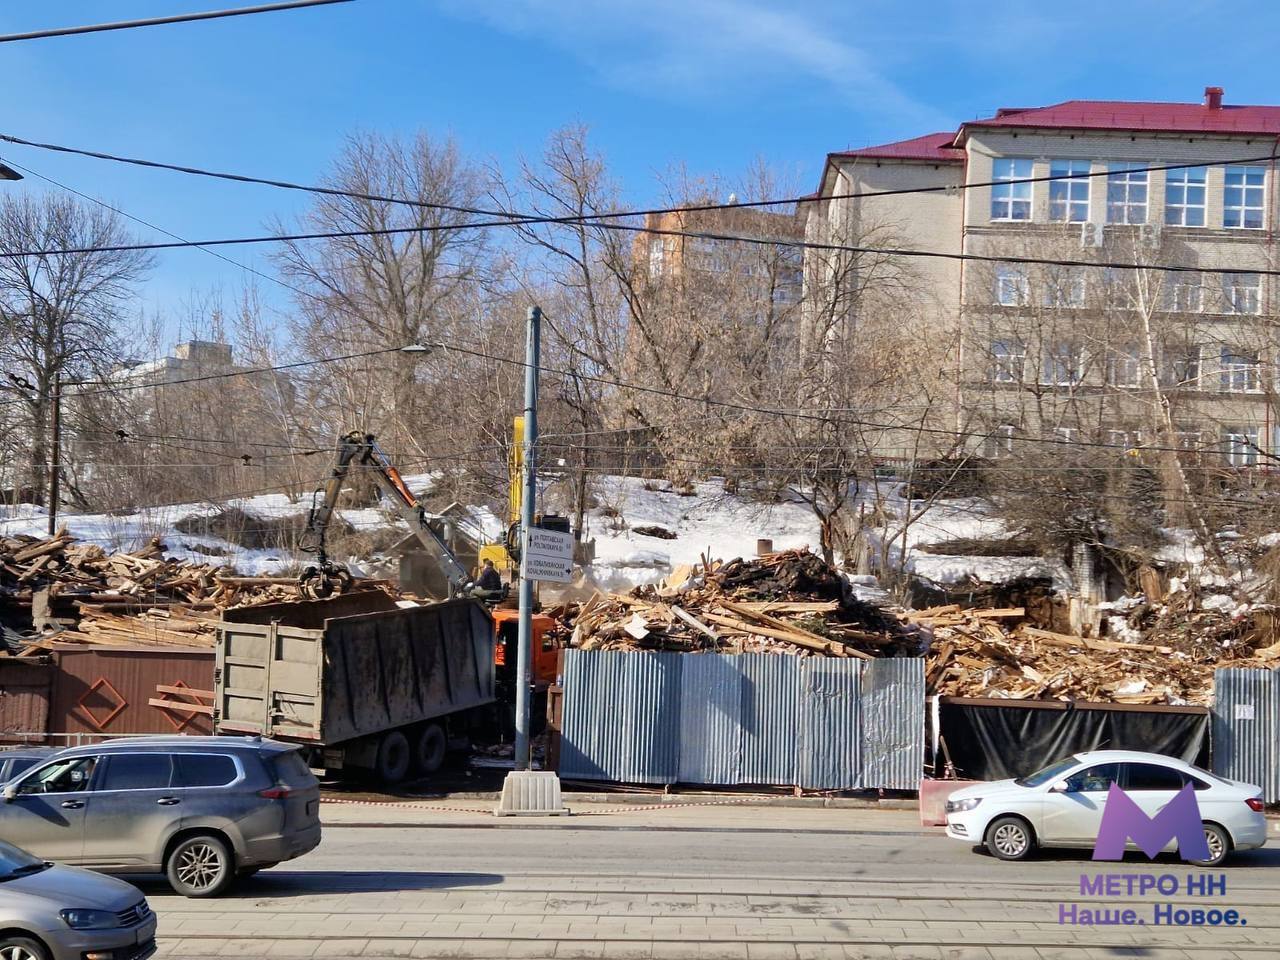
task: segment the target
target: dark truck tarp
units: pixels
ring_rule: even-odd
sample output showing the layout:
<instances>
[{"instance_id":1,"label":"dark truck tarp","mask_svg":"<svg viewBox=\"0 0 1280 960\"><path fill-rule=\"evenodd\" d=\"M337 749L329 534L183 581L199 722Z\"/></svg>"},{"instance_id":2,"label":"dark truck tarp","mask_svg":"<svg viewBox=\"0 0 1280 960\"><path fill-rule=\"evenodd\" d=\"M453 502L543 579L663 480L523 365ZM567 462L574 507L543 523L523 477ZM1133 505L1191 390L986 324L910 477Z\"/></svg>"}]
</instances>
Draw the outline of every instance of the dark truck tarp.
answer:
<instances>
[{"instance_id":1,"label":"dark truck tarp","mask_svg":"<svg viewBox=\"0 0 1280 960\"><path fill-rule=\"evenodd\" d=\"M1089 750L1112 749L1136 750L1175 757L1207 768L1209 756L1209 712L1203 707L1048 701L1019 701L942 697L939 706L939 732L946 745L946 754L939 748L940 761L949 756L959 777L978 780L996 780L1027 775L1063 757Z\"/></svg>"}]
</instances>

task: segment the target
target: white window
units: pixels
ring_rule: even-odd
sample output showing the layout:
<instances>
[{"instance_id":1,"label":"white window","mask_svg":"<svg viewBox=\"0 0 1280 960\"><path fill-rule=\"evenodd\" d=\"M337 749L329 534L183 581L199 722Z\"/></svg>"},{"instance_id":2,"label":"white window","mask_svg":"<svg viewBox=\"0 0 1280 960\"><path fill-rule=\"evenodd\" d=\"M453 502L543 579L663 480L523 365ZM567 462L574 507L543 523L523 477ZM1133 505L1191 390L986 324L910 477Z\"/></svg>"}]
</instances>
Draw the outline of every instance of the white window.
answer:
<instances>
[{"instance_id":1,"label":"white window","mask_svg":"<svg viewBox=\"0 0 1280 960\"><path fill-rule=\"evenodd\" d=\"M1206 192L1206 177L1207 171L1205 167L1191 167L1166 171L1165 223L1169 225L1193 227L1205 226Z\"/></svg>"},{"instance_id":2,"label":"white window","mask_svg":"<svg viewBox=\"0 0 1280 960\"><path fill-rule=\"evenodd\" d=\"M1130 388L1139 386L1142 374L1141 363L1141 356L1138 347L1130 345L1113 350L1108 353L1106 374L1108 383L1114 386Z\"/></svg>"},{"instance_id":3,"label":"white window","mask_svg":"<svg viewBox=\"0 0 1280 960\"><path fill-rule=\"evenodd\" d=\"M1223 346L1220 356L1220 368L1221 388L1223 392L1240 393L1249 393L1258 392L1260 385L1259 371L1260 367L1257 353Z\"/></svg>"},{"instance_id":4,"label":"white window","mask_svg":"<svg viewBox=\"0 0 1280 960\"><path fill-rule=\"evenodd\" d=\"M1017 340L994 340L991 347L992 359L991 380L1000 383L1017 383L1022 381L1026 355L1025 346Z\"/></svg>"},{"instance_id":5,"label":"white window","mask_svg":"<svg viewBox=\"0 0 1280 960\"><path fill-rule=\"evenodd\" d=\"M1051 160L1050 165L1050 178L1072 178L1070 179L1052 179L1049 183L1049 220L1060 222L1084 222L1088 220L1089 212L1090 181L1088 177L1091 167L1090 160Z\"/></svg>"},{"instance_id":6,"label":"white window","mask_svg":"<svg viewBox=\"0 0 1280 960\"><path fill-rule=\"evenodd\" d=\"M1042 363L1041 380L1043 384L1059 386L1074 386L1081 381L1083 374L1082 352L1078 345L1066 342L1054 342L1046 345Z\"/></svg>"},{"instance_id":7,"label":"white window","mask_svg":"<svg viewBox=\"0 0 1280 960\"><path fill-rule=\"evenodd\" d=\"M1106 431L1106 444L1128 450L1140 447L1142 443L1141 431L1137 429L1117 428L1111 428Z\"/></svg>"},{"instance_id":8,"label":"white window","mask_svg":"<svg viewBox=\"0 0 1280 960\"><path fill-rule=\"evenodd\" d=\"M1224 227L1236 229L1261 229L1264 224L1265 180L1265 168L1260 166L1228 166L1225 173L1224 198Z\"/></svg>"},{"instance_id":9,"label":"white window","mask_svg":"<svg viewBox=\"0 0 1280 960\"><path fill-rule=\"evenodd\" d=\"M1147 218L1148 184L1148 173L1141 163L1114 163L1109 165L1107 181L1107 222L1113 224L1144 224Z\"/></svg>"},{"instance_id":10,"label":"white window","mask_svg":"<svg viewBox=\"0 0 1280 960\"><path fill-rule=\"evenodd\" d=\"M1200 350L1197 344L1166 346L1162 352L1161 380L1165 386L1193 389L1199 388L1200 374Z\"/></svg>"},{"instance_id":11,"label":"white window","mask_svg":"<svg viewBox=\"0 0 1280 960\"><path fill-rule=\"evenodd\" d=\"M1076 441L1079 431L1075 428L1058 426L1054 428L1054 437L1065 442L1072 443Z\"/></svg>"},{"instance_id":12,"label":"white window","mask_svg":"<svg viewBox=\"0 0 1280 960\"><path fill-rule=\"evenodd\" d=\"M1018 267L1010 266L1001 266L996 269L995 284L995 304L1003 306L1026 306L1030 300L1030 289L1029 280L1024 270Z\"/></svg>"},{"instance_id":13,"label":"white window","mask_svg":"<svg viewBox=\"0 0 1280 960\"><path fill-rule=\"evenodd\" d=\"M1137 303L1135 292L1133 271L1110 268L1105 268L1103 272L1102 285L1102 294L1106 307L1113 309L1126 310L1136 309Z\"/></svg>"},{"instance_id":14,"label":"white window","mask_svg":"<svg viewBox=\"0 0 1280 960\"><path fill-rule=\"evenodd\" d=\"M1191 451L1199 451L1203 442L1201 431L1193 427L1181 426L1176 430L1177 446L1181 449Z\"/></svg>"},{"instance_id":15,"label":"white window","mask_svg":"<svg viewBox=\"0 0 1280 960\"><path fill-rule=\"evenodd\" d=\"M1086 283L1083 274L1077 271L1068 271L1064 270L1047 278L1044 294L1045 305L1058 308L1084 308L1086 299Z\"/></svg>"},{"instance_id":16,"label":"white window","mask_svg":"<svg viewBox=\"0 0 1280 960\"><path fill-rule=\"evenodd\" d=\"M1229 465L1238 467L1253 466L1258 463L1258 446L1259 432L1256 426L1244 425L1224 426L1222 436L1225 459Z\"/></svg>"},{"instance_id":17,"label":"white window","mask_svg":"<svg viewBox=\"0 0 1280 960\"><path fill-rule=\"evenodd\" d=\"M1199 275L1174 273L1167 275L1162 292L1163 298L1163 307L1166 311L1182 313L1198 313L1202 311L1204 300L1204 289Z\"/></svg>"},{"instance_id":18,"label":"white window","mask_svg":"<svg viewBox=\"0 0 1280 960\"><path fill-rule=\"evenodd\" d=\"M1229 273L1222 276L1224 304L1224 313L1255 315L1261 313L1261 276L1256 273Z\"/></svg>"},{"instance_id":19,"label":"white window","mask_svg":"<svg viewBox=\"0 0 1280 960\"><path fill-rule=\"evenodd\" d=\"M1032 176L1033 162L1030 158L995 158L993 162L991 197L991 220L1016 221L1029 221L1031 217L1032 195L1032 183L1026 182Z\"/></svg>"},{"instance_id":20,"label":"white window","mask_svg":"<svg viewBox=\"0 0 1280 960\"><path fill-rule=\"evenodd\" d=\"M987 435L984 441L984 447L983 454L986 459L995 459L1012 452L1015 427L1011 425L1001 425Z\"/></svg>"}]
</instances>

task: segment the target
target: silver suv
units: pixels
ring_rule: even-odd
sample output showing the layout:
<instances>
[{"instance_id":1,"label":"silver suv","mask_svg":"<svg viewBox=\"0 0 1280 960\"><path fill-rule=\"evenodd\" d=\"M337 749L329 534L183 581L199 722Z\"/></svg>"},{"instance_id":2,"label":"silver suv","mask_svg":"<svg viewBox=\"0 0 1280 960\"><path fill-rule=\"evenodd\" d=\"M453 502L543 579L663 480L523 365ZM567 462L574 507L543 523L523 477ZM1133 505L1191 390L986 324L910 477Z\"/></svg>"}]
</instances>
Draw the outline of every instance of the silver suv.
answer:
<instances>
[{"instance_id":1,"label":"silver suv","mask_svg":"<svg viewBox=\"0 0 1280 960\"><path fill-rule=\"evenodd\" d=\"M174 891L189 897L212 897L226 890L234 879L307 853L320 843L319 785L294 746L258 738L220 737L160 737L119 740L63 750L4 785L0 807L0 837L41 857L111 873L165 873Z\"/></svg>"}]
</instances>

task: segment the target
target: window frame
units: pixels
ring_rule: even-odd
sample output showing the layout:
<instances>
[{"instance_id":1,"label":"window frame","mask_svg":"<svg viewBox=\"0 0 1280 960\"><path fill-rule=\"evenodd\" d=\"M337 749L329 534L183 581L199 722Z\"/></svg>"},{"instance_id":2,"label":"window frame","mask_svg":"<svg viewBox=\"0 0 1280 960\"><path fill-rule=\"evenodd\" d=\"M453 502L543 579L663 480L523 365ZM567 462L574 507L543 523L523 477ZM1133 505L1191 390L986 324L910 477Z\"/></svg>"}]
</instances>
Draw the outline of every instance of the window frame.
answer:
<instances>
[{"instance_id":1,"label":"window frame","mask_svg":"<svg viewBox=\"0 0 1280 960\"><path fill-rule=\"evenodd\" d=\"M1135 344L1128 344L1118 349L1113 347L1107 350L1105 378L1108 386L1132 389L1142 386L1142 362L1141 349ZM1122 363L1126 369L1132 369L1132 376L1122 381L1116 374L1121 368Z\"/></svg>"},{"instance_id":2,"label":"window frame","mask_svg":"<svg viewBox=\"0 0 1280 960\"><path fill-rule=\"evenodd\" d=\"M1262 313L1262 277L1260 273L1244 271L1244 272L1225 273L1221 275L1224 314L1243 316L1256 316ZM1237 281L1252 279L1252 284L1243 284ZM1242 299L1247 309L1241 309Z\"/></svg>"},{"instance_id":3,"label":"window frame","mask_svg":"<svg viewBox=\"0 0 1280 960\"><path fill-rule=\"evenodd\" d=\"M1231 230L1263 230L1266 226L1267 200L1267 172L1265 166L1249 164L1233 164L1225 167L1223 194L1223 228ZM1240 202L1234 204L1227 202L1231 190L1240 190ZM1247 179L1251 173L1261 174L1261 183L1250 184ZM1252 211L1257 211L1258 221L1256 225L1248 223L1248 214ZM1256 205L1249 202L1251 191L1256 191L1258 201ZM1230 223L1231 211L1237 211L1239 222ZM1230 181L1234 173L1242 178L1240 183L1234 184Z\"/></svg>"},{"instance_id":4,"label":"window frame","mask_svg":"<svg viewBox=\"0 0 1280 960\"><path fill-rule=\"evenodd\" d=\"M1030 278L1026 270L1020 267L1000 265L996 268L993 297L995 306L1015 308L1030 306L1031 297ZM1017 296L1007 302L1003 297L1006 289L1014 291Z\"/></svg>"},{"instance_id":5,"label":"window frame","mask_svg":"<svg viewBox=\"0 0 1280 960\"><path fill-rule=\"evenodd\" d=\"M1262 391L1262 362L1258 352L1236 352L1239 348L1223 345L1219 354L1220 392L1234 394L1255 394Z\"/></svg>"},{"instance_id":6,"label":"window frame","mask_svg":"<svg viewBox=\"0 0 1280 960\"><path fill-rule=\"evenodd\" d=\"M1134 162L1118 162L1108 163L1106 207L1106 224L1111 225L1143 225L1148 222L1150 203L1150 175L1145 164ZM1139 203L1131 198L1136 187L1141 187L1143 200ZM1113 188L1120 188L1123 195L1121 199L1113 199ZM1134 219L1131 215L1131 211L1141 208L1141 219ZM1118 208L1123 211L1123 218L1118 219L1113 215Z\"/></svg>"},{"instance_id":7,"label":"window frame","mask_svg":"<svg viewBox=\"0 0 1280 960\"><path fill-rule=\"evenodd\" d=\"M1084 378L1084 353L1080 343L1065 341L1052 341L1042 351L1040 378L1039 383L1044 386L1065 387L1073 388L1081 385ZM1051 363L1055 377L1063 368L1060 362L1065 359L1073 361L1075 379L1071 380L1049 379Z\"/></svg>"},{"instance_id":8,"label":"window frame","mask_svg":"<svg viewBox=\"0 0 1280 960\"><path fill-rule=\"evenodd\" d=\"M983 453L985 459L994 460L1002 456L1011 454L1013 450L1013 443L1015 438L1016 426L1011 424L1001 424L985 436L983 442Z\"/></svg>"},{"instance_id":9,"label":"window frame","mask_svg":"<svg viewBox=\"0 0 1280 960\"><path fill-rule=\"evenodd\" d=\"M1223 425L1221 437L1223 457L1229 467L1250 467L1257 466L1259 462L1260 432L1256 425L1240 424Z\"/></svg>"},{"instance_id":10,"label":"window frame","mask_svg":"<svg viewBox=\"0 0 1280 960\"><path fill-rule=\"evenodd\" d=\"M1048 218L1050 222L1067 223L1082 223L1089 222L1091 195L1092 176L1083 176L1092 173L1092 161L1077 159L1050 159L1049 164L1049 177L1061 176L1069 179L1048 181ZM1081 206L1083 210L1083 216L1075 216ZM1077 196L1082 191L1083 197Z\"/></svg>"},{"instance_id":11,"label":"window frame","mask_svg":"<svg viewBox=\"0 0 1280 960\"><path fill-rule=\"evenodd\" d=\"M989 218L990 222L1031 222L1033 218L1034 198L1033 184L1027 181L1034 176L1034 159L1027 157L992 157ZM1014 212L1023 208L1018 205L1025 205L1025 216L1016 216ZM997 205L1004 205L1005 213L997 215ZM1018 171L1019 164L1025 164L1025 173ZM1007 170L1001 171L1007 165Z\"/></svg>"},{"instance_id":12,"label":"window frame","mask_svg":"<svg viewBox=\"0 0 1280 960\"><path fill-rule=\"evenodd\" d=\"M1164 224L1168 226L1187 228L1204 228L1207 224L1207 166L1197 166L1165 171L1165 189ZM1196 188L1200 189L1200 201L1197 205L1188 201L1190 191ZM1198 211L1199 222L1193 223L1187 222L1188 216L1192 211ZM1178 220L1170 220L1170 213L1176 210L1181 212ZM1181 191L1181 202L1174 201L1173 196L1175 191ZM1198 172L1200 178L1197 182L1190 179L1191 174Z\"/></svg>"},{"instance_id":13,"label":"window frame","mask_svg":"<svg viewBox=\"0 0 1280 960\"><path fill-rule=\"evenodd\" d=\"M1025 376L1026 354L1026 344L1016 338L992 340L990 349L992 360L989 378L992 383L1000 383L1013 384L1022 383Z\"/></svg>"}]
</instances>

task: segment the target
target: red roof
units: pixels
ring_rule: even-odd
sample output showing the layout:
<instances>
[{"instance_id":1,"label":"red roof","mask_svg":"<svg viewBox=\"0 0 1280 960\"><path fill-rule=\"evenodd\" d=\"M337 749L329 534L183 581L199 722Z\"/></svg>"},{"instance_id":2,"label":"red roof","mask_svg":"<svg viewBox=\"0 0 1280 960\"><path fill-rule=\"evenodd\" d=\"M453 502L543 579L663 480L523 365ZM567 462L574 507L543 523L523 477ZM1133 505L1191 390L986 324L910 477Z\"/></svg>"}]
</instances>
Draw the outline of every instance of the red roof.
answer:
<instances>
[{"instance_id":1,"label":"red roof","mask_svg":"<svg viewBox=\"0 0 1280 960\"><path fill-rule=\"evenodd\" d=\"M967 123L962 126L960 137L966 127L1025 127L1226 134L1280 135L1280 106L1222 105L1214 109L1201 103L1170 103L1073 100L1046 107L999 111L996 117Z\"/></svg>"},{"instance_id":2,"label":"red roof","mask_svg":"<svg viewBox=\"0 0 1280 960\"><path fill-rule=\"evenodd\" d=\"M855 150L832 153L830 158L853 158L915 160L961 163L966 159L964 149L952 146L957 136L956 131L944 131L902 141Z\"/></svg>"}]
</instances>

